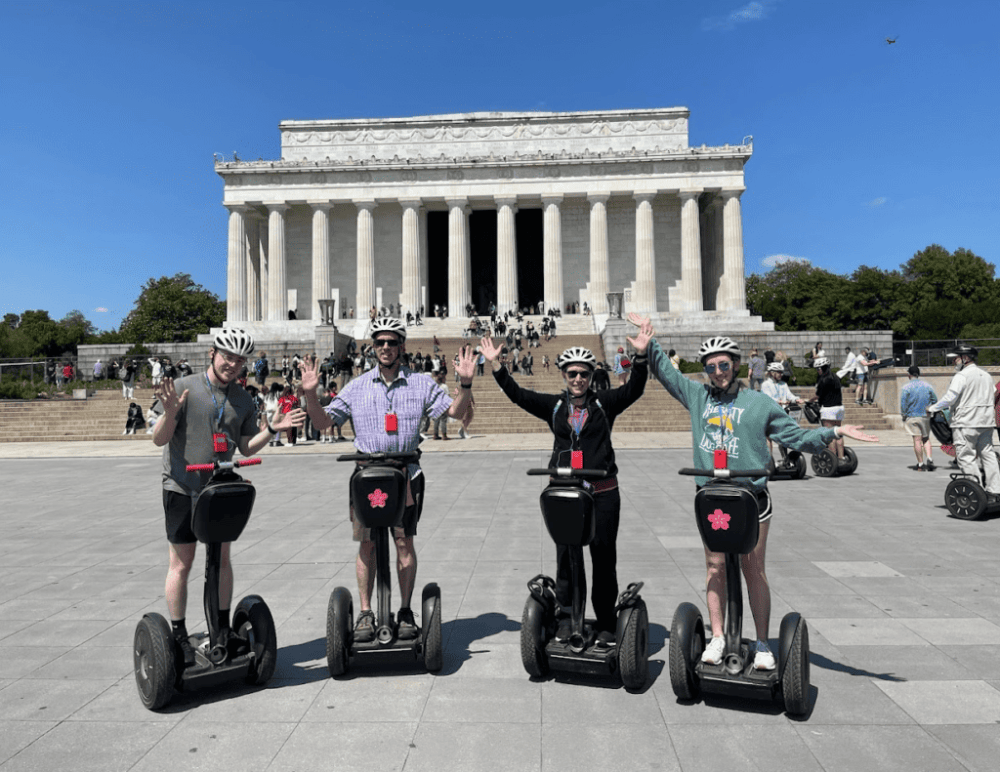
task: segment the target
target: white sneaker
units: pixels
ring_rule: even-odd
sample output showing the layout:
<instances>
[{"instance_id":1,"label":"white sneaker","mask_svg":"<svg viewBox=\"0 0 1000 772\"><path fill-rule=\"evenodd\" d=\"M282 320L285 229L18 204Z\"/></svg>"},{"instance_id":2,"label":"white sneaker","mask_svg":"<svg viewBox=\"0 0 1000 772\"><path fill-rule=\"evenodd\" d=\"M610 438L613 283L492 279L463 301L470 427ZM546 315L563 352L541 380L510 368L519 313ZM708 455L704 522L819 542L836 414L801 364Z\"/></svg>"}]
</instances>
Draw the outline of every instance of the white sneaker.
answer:
<instances>
[{"instance_id":1,"label":"white sneaker","mask_svg":"<svg viewBox=\"0 0 1000 772\"><path fill-rule=\"evenodd\" d=\"M725 649L725 642L724 637L713 637L706 647L701 657L703 663L715 665L721 663Z\"/></svg>"},{"instance_id":2,"label":"white sneaker","mask_svg":"<svg viewBox=\"0 0 1000 772\"><path fill-rule=\"evenodd\" d=\"M768 671L776 669L776 661L766 642L758 640L756 643L756 652L753 666L755 670L764 670Z\"/></svg>"}]
</instances>

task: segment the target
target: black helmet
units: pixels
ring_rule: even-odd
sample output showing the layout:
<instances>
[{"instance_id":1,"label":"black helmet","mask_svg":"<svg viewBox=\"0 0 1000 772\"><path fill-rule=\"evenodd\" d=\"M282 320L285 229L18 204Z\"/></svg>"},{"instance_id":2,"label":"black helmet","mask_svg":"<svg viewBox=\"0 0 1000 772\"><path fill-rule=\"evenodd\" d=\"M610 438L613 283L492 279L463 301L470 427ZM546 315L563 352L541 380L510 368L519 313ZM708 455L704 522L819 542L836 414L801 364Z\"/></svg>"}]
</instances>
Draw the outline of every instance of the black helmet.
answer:
<instances>
[{"instance_id":1,"label":"black helmet","mask_svg":"<svg viewBox=\"0 0 1000 772\"><path fill-rule=\"evenodd\" d=\"M951 357L966 355L973 359L978 358L978 351L976 347L966 344L960 344L948 355Z\"/></svg>"}]
</instances>

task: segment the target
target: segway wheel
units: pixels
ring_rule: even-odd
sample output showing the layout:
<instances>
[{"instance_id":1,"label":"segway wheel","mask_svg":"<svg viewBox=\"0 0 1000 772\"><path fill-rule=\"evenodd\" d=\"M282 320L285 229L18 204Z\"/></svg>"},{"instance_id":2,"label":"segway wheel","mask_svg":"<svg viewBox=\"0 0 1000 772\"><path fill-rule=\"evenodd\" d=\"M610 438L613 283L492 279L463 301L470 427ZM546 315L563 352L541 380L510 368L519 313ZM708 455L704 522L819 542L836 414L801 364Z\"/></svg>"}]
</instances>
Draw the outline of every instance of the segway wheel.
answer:
<instances>
[{"instance_id":1,"label":"segway wheel","mask_svg":"<svg viewBox=\"0 0 1000 772\"><path fill-rule=\"evenodd\" d=\"M832 477L837 473L838 463L837 458L828 448L812 456L812 461L811 463L813 471L817 476L824 477Z\"/></svg>"},{"instance_id":2,"label":"segway wheel","mask_svg":"<svg viewBox=\"0 0 1000 772\"><path fill-rule=\"evenodd\" d=\"M240 636L248 640L255 658L247 673L245 679L248 684L263 685L272 677L276 666L277 656L276 630L271 612L262 598L256 595L248 595L240 601L233 615L233 627Z\"/></svg>"},{"instance_id":3,"label":"segway wheel","mask_svg":"<svg viewBox=\"0 0 1000 772\"><path fill-rule=\"evenodd\" d=\"M441 625L442 621L442 615L440 595L440 587L435 583L431 583L424 587L422 598L422 611L423 627L422 632L425 669L435 674L443 668L443 646Z\"/></svg>"},{"instance_id":4,"label":"segway wheel","mask_svg":"<svg viewBox=\"0 0 1000 772\"><path fill-rule=\"evenodd\" d=\"M331 594L328 602L326 636L326 652L329 671L331 676L342 675L348 669L350 653L350 636L353 625L353 601L350 593L345 587L337 587Z\"/></svg>"},{"instance_id":5,"label":"segway wheel","mask_svg":"<svg viewBox=\"0 0 1000 772\"><path fill-rule=\"evenodd\" d=\"M947 485L945 495L945 504L951 516L964 520L974 520L980 518L985 512L987 501L987 495L985 490L973 480L962 478L958 478L950 481Z\"/></svg>"},{"instance_id":6,"label":"segway wheel","mask_svg":"<svg viewBox=\"0 0 1000 772\"><path fill-rule=\"evenodd\" d=\"M534 678L543 678L547 676L549 671L547 656L545 650L536 643L544 640L544 610L534 597L529 596L524 607L520 638L521 657L524 668L528 675Z\"/></svg>"},{"instance_id":7,"label":"segway wheel","mask_svg":"<svg viewBox=\"0 0 1000 772\"><path fill-rule=\"evenodd\" d=\"M794 459L795 469L793 475L793 479L802 479L805 477L807 470L807 463L804 456L799 452Z\"/></svg>"},{"instance_id":8,"label":"segway wheel","mask_svg":"<svg viewBox=\"0 0 1000 772\"><path fill-rule=\"evenodd\" d=\"M858 458L855 451L849 447L844 447L845 457L844 464L839 471L841 475L848 475L852 474L857 470L858 464Z\"/></svg>"},{"instance_id":9,"label":"segway wheel","mask_svg":"<svg viewBox=\"0 0 1000 772\"><path fill-rule=\"evenodd\" d=\"M140 698L146 709L156 710L168 704L173 695L179 657L179 652L168 623L160 614L148 613L138 623L134 638L134 663L135 675Z\"/></svg>"},{"instance_id":10,"label":"segway wheel","mask_svg":"<svg viewBox=\"0 0 1000 772\"><path fill-rule=\"evenodd\" d=\"M675 694L680 700L695 700L700 692L700 682L695 672L695 668L705 648L705 631L701 613L695 605L686 602L679 605L673 617L670 635L669 652L669 665L671 685Z\"/></svg>"},{"instance_id":11,"label":"segway wheel","mask_svg":"<svg viewBox=\"0 0 1000 772\"><path fill-rule=\"evenodd\" d=\"M622 641L618 642L618 661L621 680L627 690L639 690L645 686L648 676L648 613L644 602L639 598L631 608L629 618L624 631Z\"/></svg>"},{"instance_id":12,"label":"segway wheel","mask_svg":"<svg viewBox=\"0 0 1000 772\"><path fill-rule=\"evenodd\" d=\"M789 715L802 716L808 712L808 707L810 679L809 648L808 628L805 619L799 618L789 651L787 663L783 663L783 670L781 678L781 689L786 710Z\"/></svg>"}]
</instances>

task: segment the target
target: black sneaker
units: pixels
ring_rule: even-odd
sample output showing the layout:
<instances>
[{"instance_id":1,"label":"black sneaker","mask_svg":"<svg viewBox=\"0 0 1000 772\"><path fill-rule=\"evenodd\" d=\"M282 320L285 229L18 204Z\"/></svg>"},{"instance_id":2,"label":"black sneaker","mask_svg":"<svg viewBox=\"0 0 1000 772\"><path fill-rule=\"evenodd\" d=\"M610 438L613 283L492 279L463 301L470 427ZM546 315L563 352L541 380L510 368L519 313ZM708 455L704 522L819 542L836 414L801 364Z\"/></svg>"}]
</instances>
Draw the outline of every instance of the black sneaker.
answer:
<instances>
[{"instance_id":1,"label":"black sneaker","mask_svg":"<svg viewBox=\"0 0 1000 772\"><path fill-rule=\"evenodd\" d=\"M371 610L361 611L354 629L354 641L361 643L365 643L373 641L375 637L375 618L374 614Z\"/></svg>"},{"instance_id":2,"label":"black sneaker","mask_svg":"<svg viewBox=\"0 0 1000 772\"><path fill-rule=\"evenodd\" d=\"M572 627L571 620L568 616L559 620L555 637L559 641L565 641L569 639L572 633Z\"/></svg>"},{"instance_id":3,"label":"black sneaker","mask_svg":"<svg viewBox=\"0 0 1000 772\"><path fill-rule=\"evenodd\" d=\"M408 608L400 608L397 617L397 635L400 640L411 640L417 637L418 629L411 609L407 607Z\"/></svg>"},{"instance_id":4,"label":"black sneaker","mask_svg":"<svg viewBox=\"0 0 1000 772\"><path fill-rule=\"evenodd\" d=\"M193 666L196 660L195 655L195 651L186 632L174 635L175 641L183 656L183 661L185 666Z\"/></svg>"},{"instance_id":5,"label":"black sneaker","mask_svg":"<svg viewBox=\"0 0 1000 772\"><path fill-rule=\"evenodd\" d=\"M934 471L936 467L932 461L927 461L925 467L926 471L930 472Z\"/></svg>"},{"instance_id":6,"label":"black sneaker","mask_svg":"<svg viewBox=\"0 0 1000 772\"><path fill-rule=\"evenodd\" d=\"M614 633L606 630L597 634L597 645L602 648L610 648L616 646L616 637Z\"/></svg>"}]
</instances>

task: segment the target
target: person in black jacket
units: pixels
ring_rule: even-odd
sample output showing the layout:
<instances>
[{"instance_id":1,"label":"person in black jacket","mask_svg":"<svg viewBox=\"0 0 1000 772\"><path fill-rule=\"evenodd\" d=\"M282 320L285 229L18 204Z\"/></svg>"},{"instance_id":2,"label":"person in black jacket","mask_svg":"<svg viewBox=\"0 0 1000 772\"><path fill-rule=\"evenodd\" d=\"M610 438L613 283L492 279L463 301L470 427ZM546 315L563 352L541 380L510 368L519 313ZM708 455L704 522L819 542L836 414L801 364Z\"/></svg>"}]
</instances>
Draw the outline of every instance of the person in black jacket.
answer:
<instances>
[{"instance_id":1,"label":"person in black jacket","mask_svg":"<svg viewBox=\"0 0 1000 772\"><path fill-rule=\"evenodd\" d=\"M488 337L482 338L481 351L492 366L495 380L510 400L529 413L546 422L555 436L550 467L569 466L607 471L607 477L588 479L595 500L596 534L590 546L593 569L591 601L595 615L599 646L615 646L616 613L615 606L618 595L616 541L619 522L621 500L616 476L617 470L611 436L614 419L642 396L648 373L645 351L651 336L640 332L632 342L636 350L632 378L626 384L615 389L593 390L590 383L598 362L592 352L580 347L568 348L555 361L561 372L567 388L560 394L545 394L521 388L498 360L502 349ZM557 570L556 595L563 609L556 638L567 638L570 633L570 621L565 609L571 605L572 594L568 548L557 545ZM574 464L573 451L583 454Z\"/></svg>"}]
</instances>

